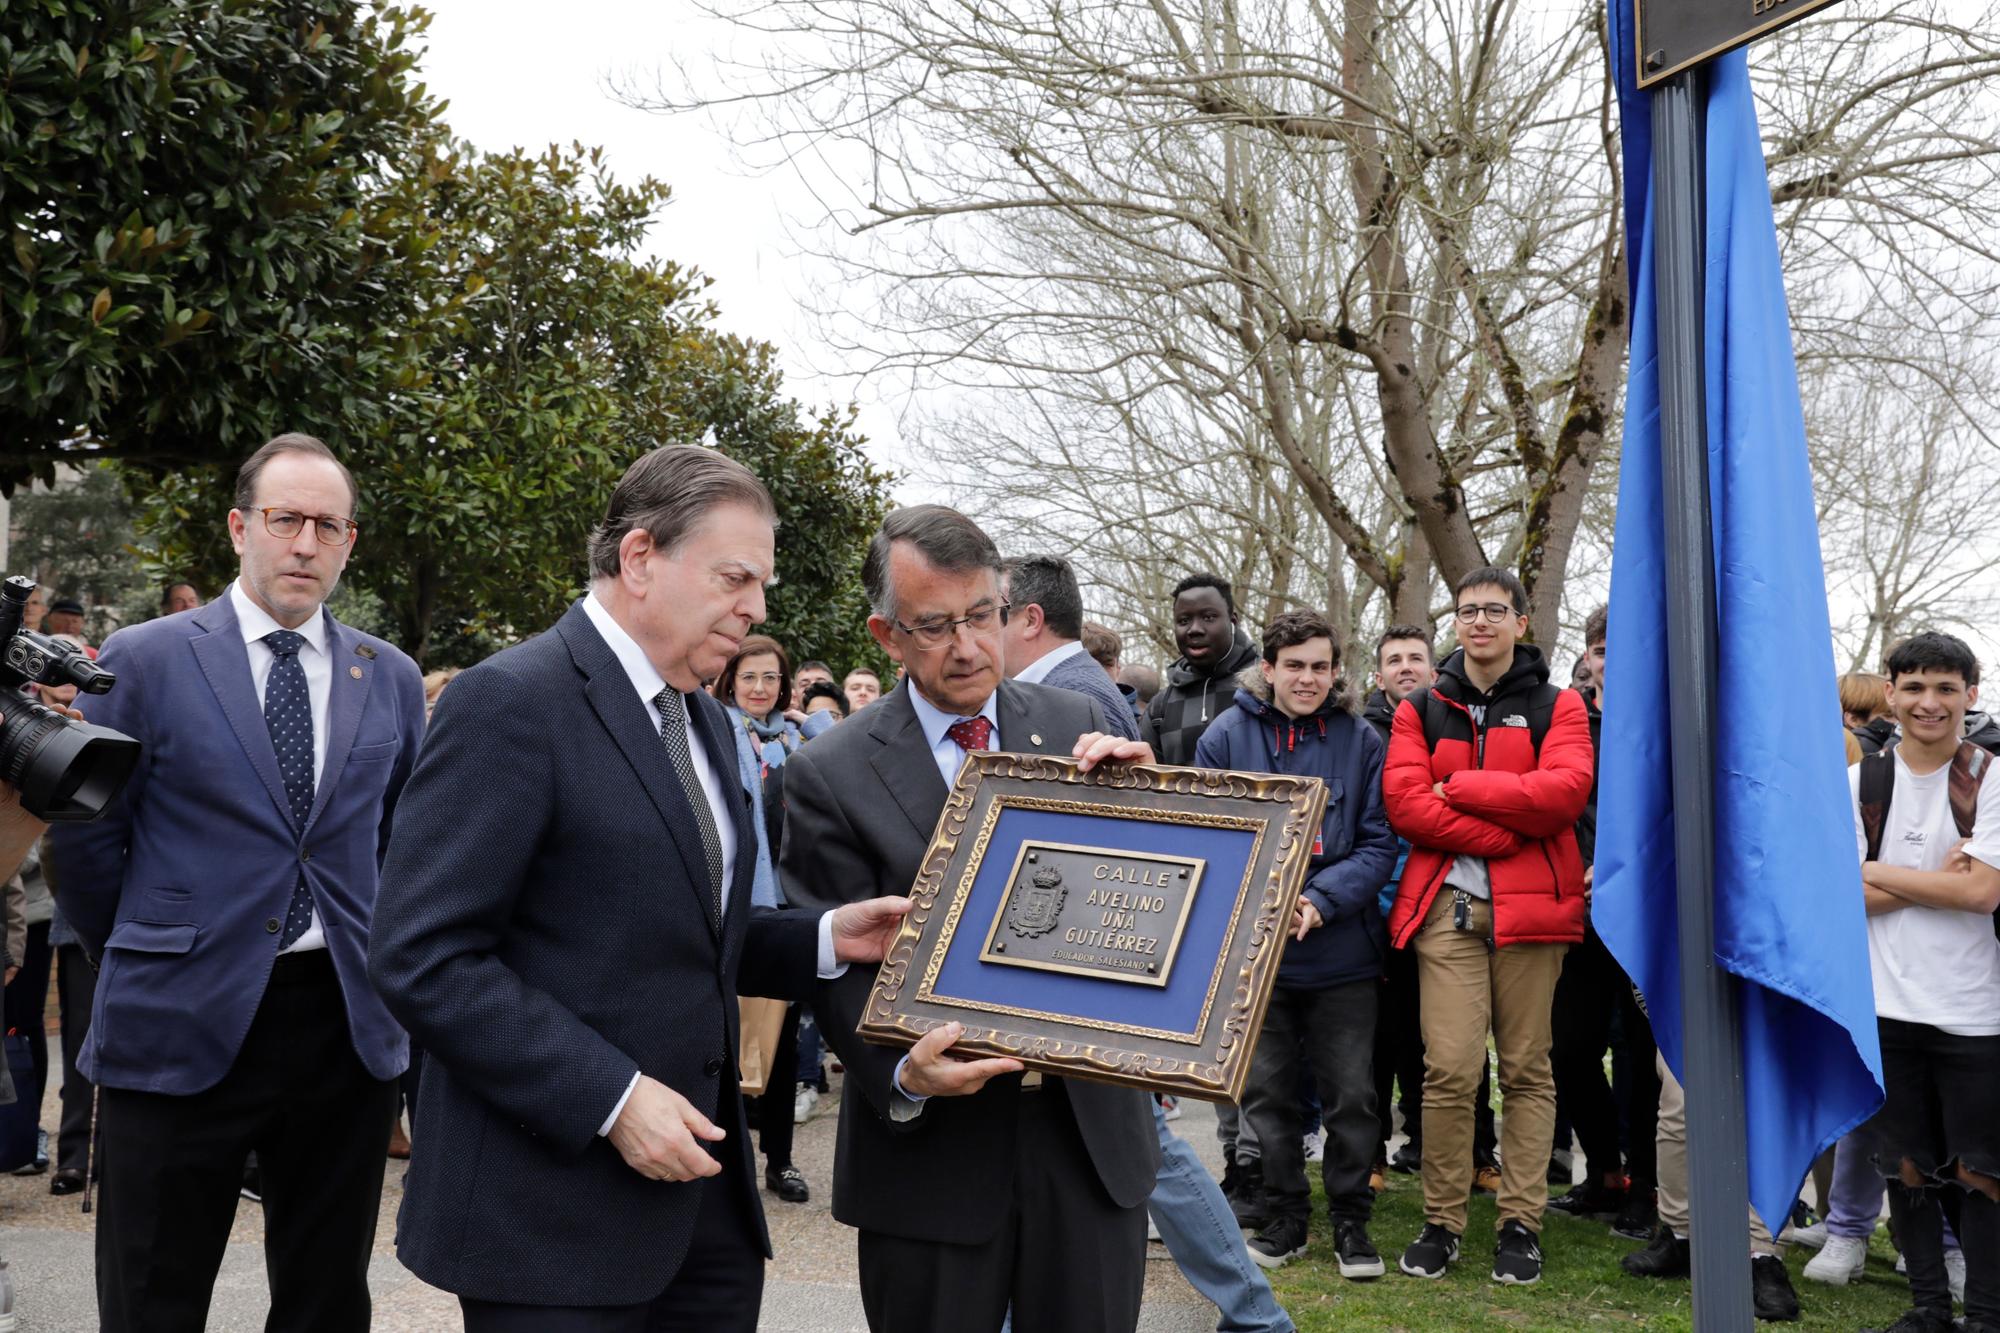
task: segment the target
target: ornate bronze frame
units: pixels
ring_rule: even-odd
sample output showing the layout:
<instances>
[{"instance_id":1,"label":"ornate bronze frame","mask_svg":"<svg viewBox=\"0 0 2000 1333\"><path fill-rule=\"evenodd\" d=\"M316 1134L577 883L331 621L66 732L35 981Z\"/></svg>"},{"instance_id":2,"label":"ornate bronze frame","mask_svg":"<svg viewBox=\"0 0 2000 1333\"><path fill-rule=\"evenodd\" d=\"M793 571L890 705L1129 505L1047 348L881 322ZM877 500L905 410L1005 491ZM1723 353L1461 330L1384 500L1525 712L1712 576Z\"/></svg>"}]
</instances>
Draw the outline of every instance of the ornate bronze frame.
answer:
<instances>
[{"instance_id":1,"label":"ornate bronze frame","mask_svg":"<svg viewBox=\"0 0 2000 1333\"><path fill-rule=\"evenodd\" d=\"M883 961L858 1030L869 1041L906 1047L948 1021L965 1024L954 1051L1014 1057L1033 1070L1215 1100L1240 1100L1297 898L1325 810L1326 787L1316 778L1142 765L1118 765L1081 773L1073 760L1033 754L985 753L970 756L953 787L911 890L913 908ZM1223 947L1213 961L1196 1032L1122 1024L941 995L936 982L1003 810L1010 808L1064 811L1251 831L1256 835Z\"/></svg>"}]
</instances>

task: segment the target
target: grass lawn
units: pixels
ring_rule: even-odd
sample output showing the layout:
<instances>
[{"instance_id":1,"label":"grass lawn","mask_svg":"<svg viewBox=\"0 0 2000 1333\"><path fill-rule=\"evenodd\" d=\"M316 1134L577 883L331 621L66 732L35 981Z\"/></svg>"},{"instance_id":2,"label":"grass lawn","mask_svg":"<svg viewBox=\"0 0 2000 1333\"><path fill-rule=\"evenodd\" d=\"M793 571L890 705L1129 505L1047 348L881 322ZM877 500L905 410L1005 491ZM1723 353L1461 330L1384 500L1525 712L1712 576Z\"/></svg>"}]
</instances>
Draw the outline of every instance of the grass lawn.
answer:
<instances>
[{"instance_id":1,"label":"grass lawn","mask_svg":"<svg viewBox=\"0 0 2000 1333\"><path fill-rule=\"evenodd\" d=\"M1318 1181L1314 1181L1316 1211L1308 1253L1271 1275L1276 1293L1301 1330L1574 1330L1584 1327L1633 1327L1654 1330L1691 1330L1688 1282L1629 1278L1618 1265L1619 1257L1639 1245L1612 1235L1606 1225L1548 1213L1544 1234L1545 1270L1541 1283L1529 1288L1505 1287L1490 1281L1496 1206L1490 1196L1475 1196L1460 1261L1443 1280L1425 1282L1397 1272L1396 1257L1422 1226L1421 1187L1416 1177L1391 1174L1389 1189L1379 1198L1370 1232L1388 1267L1387 1275L1373 1282L1351 1283L1340 1278ZM1844 1330L1887 1326L1907 1305L1907 1285L1893 1270L1895 1254L1879 1231L1864 1280L1840 1289L1806 1282L1800 1271L1813 1252L1794 1247L1786 1260L1803 1309L1800 1322L1770 1328Z\"/></svg>"}]
</instances>

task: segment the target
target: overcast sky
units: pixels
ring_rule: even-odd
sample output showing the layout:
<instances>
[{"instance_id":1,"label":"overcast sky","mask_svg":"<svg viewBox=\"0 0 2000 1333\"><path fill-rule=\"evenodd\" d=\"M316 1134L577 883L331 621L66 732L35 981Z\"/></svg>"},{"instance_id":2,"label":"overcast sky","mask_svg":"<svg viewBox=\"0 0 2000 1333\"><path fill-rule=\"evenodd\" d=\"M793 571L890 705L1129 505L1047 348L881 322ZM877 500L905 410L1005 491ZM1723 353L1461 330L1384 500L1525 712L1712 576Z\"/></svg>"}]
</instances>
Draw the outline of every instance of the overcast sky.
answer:
<instances>
[{"instance_id":1,"label":"overcast sky","mask_svg":"<svg viewBox=\"0 0 2000 1333\"><path fill-rule=\"evenodd\" d=\"M629 109L609 97L607 76L671 71L674 55L696 58L731 38L728 31L681 0L643 4L628 0L539 0L423 0L434 16L423 69L429 86L451 103L445 117L458 136L490 151L579 141L604 148L616 175L631 181L650 174L672 186L675 195L650 238L654 254L697 267L716 281L708 294L721 306L723 328L771 342L780 350L790 392L812 407L858 400L871 454L878 462L907 472L896 428L897 400L882 401L874 385L847 374L814 337L801 298L828 273L787 241L787 218L808 226L815 221L813 198L784 171L755 176L734 162L727 139L701 117L667 117Z\"/></svg>"}]
</instances>

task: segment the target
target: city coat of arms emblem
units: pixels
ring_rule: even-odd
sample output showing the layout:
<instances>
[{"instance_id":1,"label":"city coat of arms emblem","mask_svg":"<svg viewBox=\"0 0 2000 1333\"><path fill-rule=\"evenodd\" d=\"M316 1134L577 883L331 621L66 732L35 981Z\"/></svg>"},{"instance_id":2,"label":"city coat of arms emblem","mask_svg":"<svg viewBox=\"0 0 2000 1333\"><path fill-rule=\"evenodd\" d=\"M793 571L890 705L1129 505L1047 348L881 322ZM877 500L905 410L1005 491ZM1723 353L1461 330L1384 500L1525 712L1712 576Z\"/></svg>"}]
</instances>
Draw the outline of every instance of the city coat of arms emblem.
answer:
<instances>
[{"instance_id":1,"label":"city coat of arms emblem","mask_svg":"<svg viewBox=\"0 0 2000 1333\"><path fill-rule=\"evenodd\" d=\"M1018 887L1012 897L1007 919L1008 926L1017 935L1024 938L1034 938L1052 931L1058 923L1067 892L1060 869L1045 864L1035 872L1029 885Z\"/></svg>"}]
</instances>

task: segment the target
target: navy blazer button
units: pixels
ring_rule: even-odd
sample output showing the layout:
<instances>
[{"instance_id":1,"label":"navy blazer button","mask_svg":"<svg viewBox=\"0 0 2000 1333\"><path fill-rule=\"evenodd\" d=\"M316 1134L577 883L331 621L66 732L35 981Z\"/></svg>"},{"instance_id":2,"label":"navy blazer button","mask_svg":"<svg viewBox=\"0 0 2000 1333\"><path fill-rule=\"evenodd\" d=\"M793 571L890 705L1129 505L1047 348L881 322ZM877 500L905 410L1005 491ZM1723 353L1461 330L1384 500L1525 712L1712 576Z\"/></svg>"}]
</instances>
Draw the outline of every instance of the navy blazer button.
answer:
<instances>
[{"instance_id":1,"label":"navy blazer button","mask_svg":"<svg viewBox=\"0 0 2000 1333\"><path fill-rule=\"evenodd\" d=\"M281 921L276 917L267 919L265 926L268 933L278 933L281 928Z\"/></svg>"},{"instance_id":2,"label":"navy blazer button","mask_svg":"<svg viewBox=\"0 0 2000 1333\"><path fill-rule=\"evenodd\" d=\"M309 862L311 859L311 852L302 850L300 858L302 863Z\"/></svg>"},{"instance_id":3,"label":"navy blazer button","mask_svg":"<svg viewBox=\"0 0 2000 1333\"><path fill-rule=\"evenodd\" d=\"M725 1062L719 1057L712 1057L704 1064L704 1073L710 1077L717 1077L721 1072Z\"/></svg>"}]
</instances>

